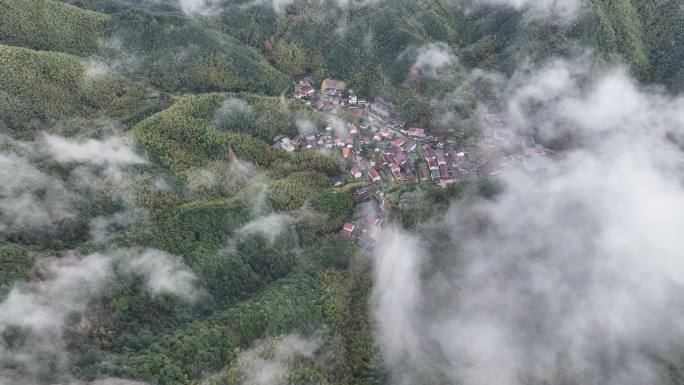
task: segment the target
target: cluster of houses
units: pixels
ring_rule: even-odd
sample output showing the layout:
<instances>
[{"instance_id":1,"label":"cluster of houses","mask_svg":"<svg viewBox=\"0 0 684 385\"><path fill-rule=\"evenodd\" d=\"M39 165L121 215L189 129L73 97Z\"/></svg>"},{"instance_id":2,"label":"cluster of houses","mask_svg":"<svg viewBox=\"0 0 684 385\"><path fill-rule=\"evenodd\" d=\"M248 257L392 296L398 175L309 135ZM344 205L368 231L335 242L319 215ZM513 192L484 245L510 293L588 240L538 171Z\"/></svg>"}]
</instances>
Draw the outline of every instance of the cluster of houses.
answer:
<instances>
[{"instance_id":1,"label":"cluster of houses","mask_svg":"<svg viewBox=\"0 0 684 385\"><path fill-rule=\"evenodd\" d=\"M310 78L303 78L296 85L294 97L320 111L327 113L331 121L323 132L312 133L299 138L279 137L275 145L287 151L315 149L319 148L338 151L349 164L349 176L353 179L361 179L374 183L385 181L430 181L436 183L449 183L477 170L480 165L477 152L472 153L458 147L455 138L443 135L439 136L428 135L423 127L406 127L406 122L398 119L392 119L393 110L391 105L381 98L377 98L369 103L351 91L347 90L344 82L331 79L323 80L320 89L314 88ZM340 120L340 111L346 111L350 119Z\"/></svg>"},{"instance_id":2,"label":"cluster of houses","mask_svg":"<svg viewBox=\"0 0 684 385\"><path fill-rule=\"evenodd\" d=\"M502 148L510 148L516 140L496 114L483 109L479 112L483 119L483 139L479 146L463 148L454 137L446 135L431 135L422 127L407 127L407 122L394 118L392 105L380 98L369 102L347 88L344 82L332 79L324 80L319 89L314 86L310 77L306 77L297 82L293 96L315 109L324 113L330 120L325 130L296 138L278 137L274 145L285 151L323 149L338 152L348 165L349 172L345 180L364 180L370 185L378 186L385 182L391 183L411 181L430 182L444 186L469 175L477 175L483 177L499 174L507 167L514 164L519 165L530 171L538 171L547 167L548 160L544 149L528 138L523 138L522 143L514 145L524 150L517 152L501 151ZM360 232L374 234L373 228L365 219L360 231L358 224L346 223L340 231L340 235L349 237ZM374 244L376 240L370 235L355 239L364 239L362 247ZM332 182L338 186L344 184L340 177Z\"/></svg>"}]
</instances>

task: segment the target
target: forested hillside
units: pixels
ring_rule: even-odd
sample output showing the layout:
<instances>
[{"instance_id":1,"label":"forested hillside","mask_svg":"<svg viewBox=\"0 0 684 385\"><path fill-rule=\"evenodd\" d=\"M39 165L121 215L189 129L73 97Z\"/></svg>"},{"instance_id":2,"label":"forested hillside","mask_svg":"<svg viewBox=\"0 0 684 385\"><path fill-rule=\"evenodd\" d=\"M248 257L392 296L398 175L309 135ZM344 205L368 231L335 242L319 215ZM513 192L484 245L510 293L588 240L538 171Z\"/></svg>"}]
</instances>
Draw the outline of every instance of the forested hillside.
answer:
<instances>
[{"instance_id":1,"label":"forested hillside","mask_svg":"<svg viewBox=\"0 0 684 385\"><path fill-rule=\"evenodd\" d=\"M356 176L348 161L362 155L379 163L396 151L365 148L347 157L361 145L346 136L365 122L347 111L342 124L323 109L290 97L298 81L307 74L316 93L325 79L345 80L344 99L354 95L371 103L377 96L393 108L392 117L411 127L423 127L444 147L445 137L461 153L481 140L482 108L505 109L508 78L536 70L552 59L583 59L592 70L621 65L644 88L665 88L671 95L684 90L684 10L680 0L586 0L568 20L531 16L527 9L491 1L417 0L340 1L332 0L259 1L67 0L0 0L0 385L81 384L118 378L158 385L241 384L392 384L399 359L382 357L371 310L374 264L369 249L344 236L344 225L376 221L362 187L384 188L382 211L392 225L412 234L440 224L453 202L496 201L500 185L480 176L489 163L478 164L466 178L444 188L423 180L410 185L375 183ZM306 136L327 129L341 138L332 151L304 150L308 144L324 147ZM431 268L423 272L439 284L447 255L430 249ZM682 381L681 361L657 352L673 385ZM412 309L438 319L449 298ZM436 373L448 372L444 361L424 363ZM420 372L425 384L442 384L445 379ZM474 214L473 227L488 232L488 222ZM246 373L271 370L278 376L255 379ZM541 97L523 106L531 111L545 104ZM558 373L559 384L582 383ZM448 239L442 248L464 252ZM507 155L492 150L491 159L503 159ZM375 133L363 131L370 145ZM440 357L456 352L427 352ZM397 262L397 274L408 267Z\"/></svg>"},{"instance_id":2,"label":"forested hillside","mask_svg":"<svg viewBox=\"0 0 684 385\"><path fill-rule=\"evenodd\" d=\"M64 52L80 56L85 56L97 53L101 50L98 40L104 37L104 28L109 18L104 14L87 10L53 1L34 0L20 1L9 1L3 1L0 17L0 39L7 44L23 46L39 50Z\"/></svg>"}]
</instances>

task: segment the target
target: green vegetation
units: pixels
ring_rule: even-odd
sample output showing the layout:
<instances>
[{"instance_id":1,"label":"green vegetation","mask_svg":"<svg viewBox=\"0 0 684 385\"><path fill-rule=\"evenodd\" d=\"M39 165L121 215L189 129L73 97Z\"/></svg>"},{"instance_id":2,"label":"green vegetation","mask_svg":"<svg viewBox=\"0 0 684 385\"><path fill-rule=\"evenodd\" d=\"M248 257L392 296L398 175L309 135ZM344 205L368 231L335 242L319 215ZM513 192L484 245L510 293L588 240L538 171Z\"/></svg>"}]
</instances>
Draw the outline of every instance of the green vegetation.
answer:
<instances>
[{"instance_id":1,"label":"green vegetation","mask_svg":"<svg viewBox=\"0 0 684 385\"><path fill-rule=\"evenodd\" d=\"M52 0L0 0L0 42L7 44L32 48L38 50L62 52L82 56L94 54L99 52L98 39L104 38L104 26L108 19L106 15L86 10Z\"/></svg>"},{"instance_id":2,"label":"green vegetation","mask_svg":"<svg viewBox=\"0 0 684 385\"><path fill-rule=\"evenodd\" d=\"M137 140L148 149L149 155L156 159L163 165L176 172L187 168L193 165L200 165L211 159L225 157L227 141L226 136L217 129L210 120L222 97L220 94L196 96L181 99L168 109L154 115L134 127L133 132Z\"/></svg>"},{"instance_id":3,"label":"green vegetation","mask_svg":"<svg viewBox=\"0 0 684 385\"><path fill-rule=\"evenodd\" d=\"M684 89L684 68L680 65L684 59L684 10L679 2L675 0L669 0L664 2L634 1L635 14L640 19L642 38L642 44L647 55L648 67L642 74L643 80L664 84L668 89L675 91Z\"/></svg>"},{"instance_id":4,"label":"green vegetation","mask_svg":"<svg viewBox=\"0 0 684 385\"><path fill-rule=\"evenodd\" d=\"M163 334L148 348L139 352L125 354L114 374L130 376L159 384L183 384L184 377L195 378L218 369L235 355L237 348L247 346L259 337L266 335L277 335L282 333L310 328L321 320L321 311L318 302L318 283L310 277L301 275L293 275L276 282L254 297L228 310L215 313L206 320L193 322L171 332Z\"/></svg>"},{"instance_id":5,"label":"green vegetation","mask_svg":"<svg viewBox=\"0 0 684 385\"><path fill-rule=\"evenodd\" d=\"M230 150L239 158L263 166L269 165L278 158L271 150L268 144L278 134L296 135L297 131L297 121L304 119L322 126L322 118L320 114L304 110L302 106L287 101L285 110L279 98L262 96L251 94L221 94L215 93L180 98L171 108L154 115L137 125L133 131L137 140L147 148L150 154L162 164L175 172L179 172L194 166L203 165L213 159L226 159ZM328 172L336 166L329 161L321 165L322 171ZM301 155L293 155L294 165L306 161Z\"/></svg>"},{"instance_id":6,"label":"green vegetation","mask_svg":"<svg viewBox=\"0 0 684 385\"><path fill-rule=\"evenodd\" d=\"M325 115L286 96L299 75L312 74L316 88L327 77L343 79L361 98L383 97L393 105L398 117L434 132L449 133L461 144L475 142L479 132L475 112L478 102L502 105L502 77L543 64L553 57L575 58L579 47L593 48L596 67L624 61L643 84L664 84L672 93L684 88L684 11L679 0L589 0L578 19L563 24L529 17L517 9L490 5L464 8L461 2L435 0L359 2L295 0L277 12L270 2L227 0L209 14L186 15L175 0L0 0L0 150L26 155L26 161L65 190L71 215L43 226L48 230L5 229L0 222L0 299L17 283L49 281L51 261L65 267L82 256L154 249L175 255L194 277L194 301L169 294L152 294L143 275L129 271L122 258L113 262L111 278L75 311L65 315L64 343L40 361L49 383L88 381L115 376L162 385L238 384L236 357L261 340L274 341L286 334L300 333L320 339L320 353L295 362L287 378L290 383L376 385L390 383L373 338L373 325L368 304L372 287L370 262L353 242L336 234L344 222L356 220L354 189L368 184L361 180L331 188L331 178L348 174L349 163L338 152L282 151L270 147L279 135L295 136L326 125ZM441 188L430 183L381 183L389 222L410 230L445 211L450 203L466 196L495 197L500 188L495 182L473 178ZM64 162L19 140L39 140L45 132L75 139L106 138L115 133L135 141L134 150L149 161L143 165L125 166ZM442 68L415 65L428 48L453 61ZM0 335L0 349L5 349L31 331L19 329ZM47 188L17 192L23 199L40 201L51 193ZM4 371L14 371L20 365L0 360ZM677 379L678 369L663 361Z\"/></svg>"},{"instance_id":7,"label":"green vegetation","mask_svg":"<svg viewBox=\"0 0 684 385\"><path fill-rule=\"evenodd\" d=\"M291 77L295 77L303 74L307 68L307 59L305 50L302 47L295 43L285 43L276 45L274 56L276 64L280 68Z\"/></svg>"},{"instance_id":8,"label":"green vegetation","mask_svg":"<svg viewBox=\"0 0 684 385\"><path fill-rule=\"evenodd\" d=\"M4 299L5 296L9 291L14 283L24 281L28 276L28 272L32 264L31 258L29 258L27 251L19 245L7 243L0 245L0 299Z\"/></svg>"},{"instance_id":9,"label":"green vegetation","mask_svg":"<svg viewBox=\"0 0 684 385\"><path fill-rule=\"evenodd\" d=\"M121 37L120 44L123 51L127 54L140 57L143 74L156 86L169 91L188 90L199 92L228 91L246 91L270 94L278 94L287 88L287 80L284 74L276 70L256 52L241 45L229 36L205 28L188 18L175 14L150 12L137 9L131 9L113 15L108 27L115 36Z\"/></svg>"},{"instance_id":10,"label":"green vegetation","mask_svg":"<svg viewBox=\"0 0 684 385\"><path fill-rule=\"evenodd\" d=\"M645 75L649 65L643 42L643 35L641 22L639 19L632 1L598 0L593 0L592 4L598 23L601 32L597 37L599 45L605 54L613 54L618 53L623 54L632 66L635 73L643 77Z\"/></svg>"},{"instance_id":11,"label":"green vegetation","mask_svg":"<svg viewBox=\"0 0 684 385\"><path fill-rule=\"evenodd\" d=\"M325 123L323 115L300 103L287 99L243 93L245 94L227 94L223 103L216 111L214 117L215 122L218 127L225 130L248 134L255 136L269 143L279 134L294 136L298 135L297 125L301 122L307 122L318 128L322 127Z\"/></svg>"},{"instance_id":12,"label":"green vegetation","mask_svg":"<svg viewBox=\"0 0 684 385\"><path fill-rule=\"evenodd\" d=\"M142 233L144 238L140 239L140 243L188 257L215 252L223 244L225 235L247 222L250 217L250 208L244 201L233 199L216 201L196 201L181 205L169 212L167 217L162 219L155 224L150 234ZM186 262L194 262L190 260Z\"/></svg>"},{"instance_id":13,"label":"green vegetation","mask_svg":"<svg viewBox=\"0 0 684 385\"><path fill-rule=\"evenodd\" d=\"M343 357L344 364L339 373L338 384L380 384L385 383L386 379L382 366L382 360L379 352L374 344L372 326L368 311L368 302L371 284L368 267L352 275L335 270L329 270L324 273L323 313L326 319L334 328L339 335L341 344L338 348Z\"/></svg>"},{"instance_id":14,"label":"green vegetation","mask_svg":"<svg viewBox=\"0 0 684 385\"><path fill-rule=\"evenodd\" d=\"M334 231L340 227L342 222L351 215L354 203L352 196L349 192L334 188L329 188L315 195L311 200L310 204L313 209L328 217L323 232L330 232Z\"/></svg>"},{"instance_id":15,"label":"green vegetation","mask_svg":"<svg viewBox=\"0 0 684 385\"><path fill-rule=\"evenodd\" d=\"M312 198L312 194L330 185L330 180L325 175L315 172L302 171L294 173L282 179L276 181L272 184L269 197L275 208L281 210L294 210L300 208L308 199Z\"/></svg>"},{"instance_id":16,"label":"green vegetation","mask_svg":"<svg viewBox=\"0 0 684 385\"><path fill-rule=\"evenodd\" d=\"M75 56L62 53L35 51L28 49L0 45L0 123L15 129L24 127L32 121L46 122L71 116L90 116L101 110L108 111L113 118L127 118L138 115L142 111L154 109L157 102L146 98L143 87L129 82L120 76L109 73L89 74L87 64Z\"/></svg>"}]
</instances>

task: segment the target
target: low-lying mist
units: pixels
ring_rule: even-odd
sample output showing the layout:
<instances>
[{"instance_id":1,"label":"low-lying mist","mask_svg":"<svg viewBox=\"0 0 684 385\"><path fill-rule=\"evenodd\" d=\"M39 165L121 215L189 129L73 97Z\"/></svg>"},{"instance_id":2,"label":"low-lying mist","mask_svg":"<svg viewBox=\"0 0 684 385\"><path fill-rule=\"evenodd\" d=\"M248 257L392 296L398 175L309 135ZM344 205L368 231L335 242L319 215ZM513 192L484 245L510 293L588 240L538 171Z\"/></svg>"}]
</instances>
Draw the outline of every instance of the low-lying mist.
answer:
<instances>
[{"instance_id":1,"label":"low-lying mist","mask_svg":"<svg viewBox=\"0 0 684 385\"><path fill-rule=\"evenodd\" d=\"M377 322L377 341L395 384L640 384L669 383L681 356L684 282L684 239L678 234L684 225L684 189L682 185L682 154L676 140L684 128L684 98L667 96L656 89L643 89L620 68L595 74L579 64L555 60L535 72L513 76L503 118L521 133L534 131L545 141L568 135L576 139L574 148L557 155L547 171L533 174L508 168L501 177L502 193L489 200L473 197L454 203L441 217L411 233L388 227L375 256L375 284L371 307Z\"/></svg>"}]
</instances>

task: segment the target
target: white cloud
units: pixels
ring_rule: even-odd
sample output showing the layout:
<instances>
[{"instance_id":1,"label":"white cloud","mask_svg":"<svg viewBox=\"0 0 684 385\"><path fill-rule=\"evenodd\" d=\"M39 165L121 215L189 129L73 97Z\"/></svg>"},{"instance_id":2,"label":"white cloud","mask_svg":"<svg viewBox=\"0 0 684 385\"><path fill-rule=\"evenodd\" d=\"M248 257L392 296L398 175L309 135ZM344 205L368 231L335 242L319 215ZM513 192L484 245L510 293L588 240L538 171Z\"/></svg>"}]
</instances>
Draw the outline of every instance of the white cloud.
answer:
<instances>
[{"instance_id":1,"label":"white cloud","mask_svg":"<svg viewBox=\"0 0 684 385\"><path fill-rule=\"evenodd\" d=\"M684 342L684 306L681 302L684 280L684 239L677 233L684 225L683 154L674 139L684 136L684 98L668 96L639 86L621 69L596 74L574 63L553 62L539 72L514 78L505 119L524 132L537 127L548 140L571 134L577 144L563 152L543 175L509 169L502 175L503 192L493 200L470 199L453 205L442 219L423 225L416 236L388 229L375 257L375 280L372 308L378 327L377 340L396 384L418 383L427 378L440 383L487 384L557 383L569 380L579 383L630 384L659 383L663 371L653 358L672 355L672 347Z\"/></svg>"},{"instance_id":2,"label":"white cloud","mask_svg":"<svg viewBox=\"0 0 684 385\"><path fill-rule=\"evenodd\" d=\"M55 261L47 266L45 272L48 278L43 281L23 285L12 290L0 305L0 326L4 328L9 325L19 325L31 328L39 332L50 329L58 330L68 312L84 310L85 300L101 289L111 272L110 259L102 254L94 254L77 261Z\"/></svg>"},{"instance_id":3,"label":"white cloud","mask_svg":"<svg viewBox=\"0 0 684 385\"><path fill-rule=\"evenodd\" d=\"M33 385L46 382L37 378L49 371L51 378L68 378L68 355L64 350L65 342L63 336L68 317L73 314L86 314L86 308L89 302L104 292L111 283L113 276L113 264L119 262L129 271L139 274L145 279L146 286L153 295L171 294L187 300L194 300L200 292L193 285L196 279L179 258L157 250L119 250L110 254L95 253L81 258L73 256L56 259L42 260L37 269L40 280L17 284L0 304L0 335L3 342L0 346L0 384ZM7 336L17 333L22 336L19 344L5 344ZM103 384L125 384L122 379L103 380Z\"/></svg>"},{"instance_id":4,"label":"white cloud","mask_svg":"<svg viewBox=\"0 0 684 385\"><path fill-rule=\"evenodd\" d=\"M29 159L14 153L0 153L0 224L0 231L14 229L44 229L52 223L68 218L72 218L75 214L72 204L71 196L62 181L45 173L34 166Z\"/></svg>"},{"instance_id":5,"label":"white cloud","mask_svg":"<svg viewBox=\"0 0 684 385\"><path fill-rule=\"evenodd\" d=\"M22 343L16 346L0 345L0 384L34 384L39 382L34 378L45 371L45 359L50 356L54 359L52 371L59 372L66 370L66 356L61 350L63 345L62 334L66 317L73 312L83 312L88 300L103 288L111 275L111 266L109 257L99 254L94 254L80 260L70 259L49 262L42 272L46 276L42 281L20 284L14 288L0 305L0 333L23 333Z\"/></svg>"},{"instance_id":6,"label":"white cloud","mask_svg":"<svg viewBox=\"0 0 684 385\"><path fill-rule=\"evenodd\" d=\"M214 121L219 128L225 128L234 129L234 126L238 126L242 128L246 128L243 126L253 124L254 118L254 112L252 108L248 103L241 99L231 97L224 100L220 106L216 110L214 116Z\"/></svg>"},{"instance_id":7,"label":"white cloud","mask_svg":"<svg viewBox=\"0 0 684 385\"><path fill-rule=\"evenodd\" d=\"M475 3L482 4L508 6L516 9L530 11L532 15L535 15L551 19L552 18L557 21L564 21L575 17L579 11L581 6L581 0L474 0Z\"/></svg>"},{"instance_id":8,"label":"white cloud","mask_svg":"<svg viewBox=\"0 0 684 385\"><path fill-rule=\"evenodd\" d=\"M422 258L418 252L420 245L418 240L396 229L386 229L379 245L375 261L376 266L374 284L379 290L375 290L371 299L377 323L382 326L378 329L378 340L387 360L391 364L408 357L413 361L419 359L421 350L416 330L419 326L414 316L418 310L418 303L420 299L419 277Z\"/></svg>"},{"instance_id":9,"label":"white cloud","mask_svg":"<svg viewBox=\"0 0 684 385\"><path fill-rule=\"evenodd\" d=\"M328 125L332 128L334 134L343 140L346 140L349 135L349 130L346 124L347 122L341 118L334 115L329 115L325 118L327 118Z\"/></svg>"},{"instance_id":10,"label":"white cloud","mask_svg":"<svg viewBox=\"0 0 684 385\"><path fill-rule=\"evenodd\" d=\"M250 349L240 354L236 361L236 367L241 376L241 383L248 385L278 385L287 383L287 375L295 358L302 357L312 357L316 351L319 344L317 340L312 338L307 338L297 335L289 335L282 337L278 337L272 340L262 341L256 344Z\"/></svg>"},{"instance_id":11,"label":"white cloud","mask_svg":"<svg viewBox=\"0 0 684 385\"><path fill-rule=\"evenodd\" d=\"M103 140L90 139L80 140L76 140L50 135L45 136L46 151L58 160L67 162L71 161L87 163L97 165L119 165L138 164L145 163L145 160L135 152L131 145L119 137L110 137Z\"/></svg>"},{"instance_id":12,"label":"white cloud","mask_svg":"<svg viewBox=\"0 0 684 385\"><path fill-rule=\"evenodd\" d=\"M296 126L298 130L299 134L303 136L315 133L317 131L316 127L313 122L307 119L298 119L296 122Z\"/></svg>"},{"instance_id":13,"label":"white cloud","mask_svg":"<svg viewBox=\"0 0 684 385\"><path fill-rule=\"evenodd\" d=\"M425 45L419 47L416 52L416 60L414 66L414 68L434 73L442 68L453 64L456 59L450 53L447 45L443 43L433 43Z\"/></svg>"},{"instance_id":14,"label":"white cloud","mask_svg":"<svg viewBox=\"0 0 684 385\"><path fill-rule=\"evenodd\" d=\"M145 280L146 286L152 294L156 295L165 294L171 294L188 301L194 301L201 295L195 285L197 278L195 274L187 267L179 257L168 253L157 250L150 249L141 252L129 251L132 256L128 257L125 261L126 266L129 271L142 275Z\"/></svg>"},{"instance_id":15,"label":"white cloud","mask_svg":"<svg viewBox=\"0 0 684 385\"><path fill-rule=\"evenodd\" d=\"M178 4L181 8L183 12L189 15L206 15L216 10L216 1L212 0L178 0Z\"/></svg>"},{"instance_id":16,"label":"white cloud","mask_svg":"<svg viewBox=\"0 0 684 385\"><path fill-rule=\"evenodd\" d=\"M286 215L273 213L267 215L258 217L249 222L240 229L240 233L245 234L259 234L264 236L272 245L278 238L292 219L292 218Z\"/></svg>"}]
</instances>

